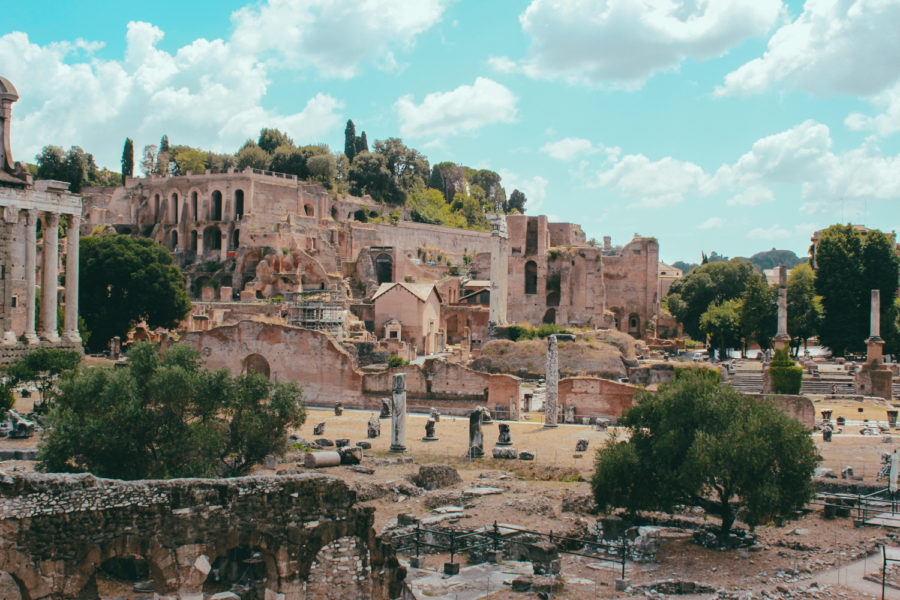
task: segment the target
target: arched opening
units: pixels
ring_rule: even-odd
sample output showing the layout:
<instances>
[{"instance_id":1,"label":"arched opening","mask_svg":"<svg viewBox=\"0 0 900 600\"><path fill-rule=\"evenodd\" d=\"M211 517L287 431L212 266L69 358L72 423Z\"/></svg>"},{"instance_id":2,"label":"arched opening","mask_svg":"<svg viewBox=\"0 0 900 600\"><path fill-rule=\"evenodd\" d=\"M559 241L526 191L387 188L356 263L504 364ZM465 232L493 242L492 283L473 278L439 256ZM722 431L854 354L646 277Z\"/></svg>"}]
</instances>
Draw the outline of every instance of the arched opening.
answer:
<instances>
[{"instance_id":1,"label":"arched opening","mask_svg":"<svg viewBox=\"0 0 900 600\"><path fill-rule=\"evenodd\" d=\"M235 190L235 219L238 220L242 219L244 212L244 194L243 190Z\"/></svg>"},{"instance_id":2,"label":"arched opening","mask_svg":"<svg viewBox=\"0 0 900 600\"><path fill-rule=\"evenodd\" d=\"M630 313L628 320L628 333L639 337L641 332L640 329L640 319L639 315L635 313Z\"/></svg>"},{"instance_id":3,"label":"arched opening","mask_svg":"<svg viewBox=\"0 0 900 600\"><path fill-rule=\"evenodd\" d=\"M204 252L207 252L215 250L220 250L222 241L221 238L221 231L216 227L209 227L204 230L203 236L204 246Z\"/></svg>"},{"instance_id":4,"label":"arched opening","mask_svg":"<svg viewBox=\"0 0 900 600\"><path fill-rule=\"evenodd\" d=\"M304 207L304 211L306 216L314 216L314 210L312 205L310 204L305 204Z\"/></svg>"},{"instance_id":5,"label":"arched opening","mask_svg":"<svg viewBox=\"0 0 900 600\"><path fill-rule=\"evenodd\" d=\"M240 233L238 229L235 229L232 235L232 241L231 245L232 249L238 249L239 245L240 238L239 233Z\"/></svg>"},{"instance_id":6,"label":"arched opening","mask_svg":"<svg viewBox=\"0 0 900 600\"><path fill-rule=\"evenodd\" d=\"M559 306L560 302L560 292L556 291L552 291L547 294L546 301L546 306L551 307L555 307Z\"/></svg>"},{"instance_id":7,"label":"arched opening","mask_svg":"<svg viewBox=\"0 0 900 600\"><path fill-rule=\"evenodd\" d=\"M533 261L528 261L525 265L525 294L537 294L537 264Z\"/></svg>"},{"instance_id":8,"label":"arched opening","mask_svg":"<svg viewBox=\"0 0 900 600\"><path fill-rule=\"evenodd\" d=\"M383 253L377 256L375 260L376 275L378 283L388 283L393 281L393 261L390 255Z\"/></svg>"},{"instance_id":9,"label":"arched opening","mask_svg":"<svg viewBox=\"0 0 900 600\"><path fill-rule=\"evenodd\" d=\"M190 249L196 252L200 252L202 250L198 246L198 235L196 230L192 230L190 238L191 242Z\"/></svg>"},{"instance_id":10,"label":"arched opening","mask_svg":"<svg viewBox=\"0 0 900 600\"><path fill-rule=\"evenodd\" d=\"M160 205L160 197L157 193L154 198L154 221L159 221Z\"/></svg>"},{"instance_id":11,"label":"arched opening","mask_svg":"<svg viewBox=\"0 0 900 600\"><path fill-rule=\"evenodd\" d=\"M330 212L332 220L336 220L338 219L338 215L336 207L332 207Z\"/></svg>"},{"instance_id":12,"label":"arched opening","mask_svg":"<svg viewBox=\"0 0 900 600\"><path fill-rule=\"evenodd\" d=\"M173 213L172 220L175 224L179 224L179 207L178 194L173 192L172 197L172 207Z\"/></svg>"},{"instance_id":13,"label":"arched opening","mask_svg":"<svg viewBox=\"0 0 900 600\"><path fill-rule=\"evenodd\" d=\"M257 546L239 546L228 550L212 562L212 567L202 587L204 597L238 588L246 590L247 594L240 594L244 598L264 598L267 580L274 583L278 580L277 568L273 557Z\"/></svg>"},{"instance_id":14,"label":"arched opening","mask_svg":"<svg viewBox=\"0 0 900 600\"><path fill-rule=\"evenodd\" d=\"M171 239L170 246L173 251L177 249L178 245L178 232L174 230L171 233Z\"/></svg>"},{"instance_id":15,"label":"arched opening","mask_svg":"<svg viewBox=\"0 0 900 600\"><path fill-rule=\"evenodd\" d=\"M556 309L551 308L546 311L542 320L542 323L547 324L556 324Z\"/></svg>"},{"instance_id":16,"label":"arched opening","mask_svg":"<svg viewBox=\"0 0 900 600\"><path fill-rule=\"evenodd\" d=\"M255 353L247 356L242 362L242 374L259 373L268 378L270 377L270 366L267 360L260 354Z\"/></svg>"},{"instance_id":17,"label":"arched opening","mask_svg":"<svg viewBox=\"0 0 900 600\"><path fill-rule=\"evenodd\" d=\"M194 222L196 222L198 218L198 195L196 191L191 193L191 215Z\"/></svg>"},{"instance_id":18,"label":"arched opening","mask_svg":"<svg viewBox=\"0 0 900 600\"><path fill-rule=\"evenodd\" d=\"M90 600L120 597L131 597L136 585L142 585L141 593L151 596L164 589L165 576L156 568L141 557L128 556L120 557L116 556L103 561L87 579L77 594L77 598L84 600Z\"/></svg>"},{"instance_id":19,"label":"arched opening","mask_svg":"<svg viewBox=\"0 0 900 600\"><path fill-rule=\"evenodd\" d=\"M526 256L535 254L537 252L538 244L538 223L536 219L528 219L526 231L526 243L525 254Z\"/></svg>"},{"instance_id":20,"label":"arched opening","mask_svg":"<svg viewBox=\"0 0 900 600\"><path fill-rule=\"evenodd\" d=\"M212 204L211 209L210 220L217 221L222 220L222 195L220 191L217 190L212 193Z\"/></svg>"},{"instance_id":21,"label":"arched opening","mask_svg":"<svg viewBox=\"0 0 900 600\"><path fill-rule=\"evenodd\" d=\"M368 222L368 215L367 210L361 209L354 212L353 215L354 220L361 222Z\"/></svg>"}]
</instances>

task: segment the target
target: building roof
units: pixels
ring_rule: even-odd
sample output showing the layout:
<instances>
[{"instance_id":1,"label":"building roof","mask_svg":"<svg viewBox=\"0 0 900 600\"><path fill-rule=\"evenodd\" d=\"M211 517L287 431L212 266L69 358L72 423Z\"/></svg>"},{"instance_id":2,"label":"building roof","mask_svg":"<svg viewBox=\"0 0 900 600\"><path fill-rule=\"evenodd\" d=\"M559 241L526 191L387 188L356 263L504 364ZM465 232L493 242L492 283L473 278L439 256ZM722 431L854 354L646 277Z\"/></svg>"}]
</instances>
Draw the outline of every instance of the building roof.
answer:
<instances>
[{"instance_id":1,"label":"building roof","mask_svg":"<svg viewBox=\"0 0 900 600\"><path fill-rule=\"evenodd\" d=\"M679 277L683 276L683 272L679 269L661 262L658 262L658 271L659 275L668 276Z\"/></svg>"},{"instance_id":2,"label":"building roof","mask_svg":"<svg viewBox=\"0 0 900 600\"><path fill-rule=\"evenodd\" d=\"M407 290L422 302L426 302L431 293L434 292L440 302L440 295L433 283L417 283L395 282L381 283L379 287L371 299L373 301L395 287L400 286Z\"/></svg>"},{"instance_id":3,"label":"building roof","mask_svg":"<svg viewBox=\"0 0 900 600\"><path fill-rule=\"evenodd\" d=\"M464 284L464 288L491 288L491 280L469 280Z\"/></svg>"}]
</instances>

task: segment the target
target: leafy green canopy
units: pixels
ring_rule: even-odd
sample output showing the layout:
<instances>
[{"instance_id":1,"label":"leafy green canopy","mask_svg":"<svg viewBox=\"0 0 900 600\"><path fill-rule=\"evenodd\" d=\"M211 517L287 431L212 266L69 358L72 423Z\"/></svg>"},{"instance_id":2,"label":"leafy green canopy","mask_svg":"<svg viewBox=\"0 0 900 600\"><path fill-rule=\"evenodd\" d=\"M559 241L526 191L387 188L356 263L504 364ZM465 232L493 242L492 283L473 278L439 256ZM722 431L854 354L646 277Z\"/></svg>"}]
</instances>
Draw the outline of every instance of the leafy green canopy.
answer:
<instances>
[{"instance_id":1,"label":"leafy green canopy","mask_svg":"<svg viewBox=\"0 0 900 600\"><path fill-rule=\"evenodd\" d=\"M39 450L39 469L51 472L90 472L99 476L129 479L201 476L237 476L245 474L268 454L285 452L287 429L303 424L305 418L300 389L293 383L274 383L257 373L233 377L227 370L209 371L202 368L199 354L188 345L175 345L162 355L150 343L138 342L129 353L129 366L123 369L89 368L62 378L50 417L54 427L46 433Z\"/></svg>"},{"instance_id":2,"label":"leafy green canopy","mask_svg":"<svg viewBox=\"0 0 900 600\"><path fill-rule=\"evenodd\" d=\"M79 303L81 313L91 334L87 346L93 351L104 349L113 336L124 337L133 325L144 319L150 328L162 327L174 329L188 313L191 306L180 269L174 265L168 250L151 240L144 238L135 239L124 235L81 237L80 244L80 270Z\"/></svg>"},{"instance_id":3,"label":"leafy green canopy","mask_svg":"<svg viewBox=\"0 0 900 600\"><path fill-rule=\"evenodd\" d=\"M813 441L803 426L766 402L749 399L726 384L716 384L712 379L701 374L685 372L672 382L661 387L659 393L641 392L636 397L636 404L625 412L620 423L628 428L630 438L626 443L613 438L597 453L592 488L598 506L605 510L621 506L632 512L640 510L670 510L677 504L697 505L722 519L721 538L726 539L740 507L744 508L744 521L752 527L770 520L789 518L812 497L811 476L819 459Z\"/></svg>"},{"instance_id":4,"label":"leafy green canopy","mask_svg":"<svg viewBox=\"0 0 900 600\"><path fill-rule=\"evenodd\" d=\"M35 384L39 392L42 405L47 399L47 394L53 387L61 374L75 369L81 361L81 356L78 352L56 348L39 348L30 352L4 369L9 380L8 387L13 387L22 383L30 382Z\"/></svg>"}]
</instances>

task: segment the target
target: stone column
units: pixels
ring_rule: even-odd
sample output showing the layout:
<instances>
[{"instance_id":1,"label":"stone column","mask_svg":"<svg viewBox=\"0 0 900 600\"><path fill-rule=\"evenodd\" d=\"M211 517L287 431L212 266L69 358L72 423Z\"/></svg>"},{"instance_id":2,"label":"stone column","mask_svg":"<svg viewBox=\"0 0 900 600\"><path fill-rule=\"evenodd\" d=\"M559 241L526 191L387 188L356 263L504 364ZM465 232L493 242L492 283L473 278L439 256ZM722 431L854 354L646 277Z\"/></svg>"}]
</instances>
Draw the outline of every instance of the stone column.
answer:
<instances>
[{"instance_id":1,"label":"stone column","mask_svg":"<svg viewBox=\"0 0 900 600\"><path fill-rule=\"evenodd\" d=\"M36 308L36 232L37 210L26 210L25 260L25 277L26 297L24 301L26 305L26 319L24 335L28 344L37 345L39 341L35 330Z\"/></svg>"},{"instance_id":2,"label":"stone column","mask_svg":"<svg viewBox=\"0 0 900 600\"><path fill-rule=\"evenodd\" d=\"M393 396L392 400L391 429L391 441L390 452L401 453L406 451L405 441L406 437L405 427L406 425L406 387L405 382L406 378L405 373L393 374L392 388Z\"/></svg>"},{"instance_id":3,"label":"stone column","mask_svg":"<svg viewBox=\"0 0 900 600\"><path fill-rule=\"evenodd\" d=\"M70 215L67 237L65 288L64 339L75 344L80 344L81 340L78 330L79 269L79 248L81 215Z\"/></svg>"},{"instance_id":4,"label":"stone column","mask_svg":"<svg viewBox=\"0 0 900 600\"><path fill-rule=\"evenodd\" d=\"M775 349L786 349L790 343L790 337L787 330L787 313L786 266L778 266L779 283L777 304L778 308L777 334L773 339L773 345Z\"/></svg>"},{"instance_id":5,"label":"stone column","mask_svg":"<svg viewBox=\"0 0 900 600\"><path fill-rule=\"evenodd\" d=\"M4 311L0 316L0 344L9 345L15 345L17 341L15 333L12 328L12 309L11 304L12 298L13 276L12 268L13 260L12 256L16 233L17 225L19 221L19 210L13 207L0 208L0 270L2 274L0 278L0 289L3 295L2 300Z\"/></svg>"},{"instance_id":6,"label":"stone column","mask_svg":"<svg viewBox=\"0 0 900 600\"><path fill-rule=\"evenodd\" d=\"M883 346L884 342L880 336L880 289L873 289L871 292L870 317L870 337L866 340L867 346L867 362L881 361L883 355Z\"/></svg>"},{"instance_id":7,"label":"stone column","mask_svg":"<svg viewBox=\"0 0 900 600\"><path fill-rule=\"evenodd\" d=\"M489 321L488 325L489 337L493 338L497 327L506 324L507 314L508 249L508 234L506 228L505 216L499 214L492 224L490 277L491 281L489 311Z\"/></svg>"},{"instance_id":8,"label":"stone column","mask_svg":"<svg viewBox=\"0 0 900 600\"><path fill-rule=\"evenodd\" d=\"M55 343L59 341L57 330L57 306L59 250L58 237L59 213L45 213L44 219L43 236L41 301L41 337L48 341Z\"/></svg>"},{"instance_id":9,"label":"stone column","mask_svg":"<svg viewBox=\"0 0 900 600\"><path fill-rule=\"evenodd\" d=\"M558 397L558 347L556 334L548 337L548 346L546 364L546 373L545 384L546 388L544 404L545 420L544 427L557 427Z\"/></svg>"},{"instance_id":10,"label":"stone column","mask_svg":"<svg viewBox=\"0 0 900 600\"><path fill-rule=\"evenodd\" d=\"M220 261L224 263L227 259L228 244L229 242L227 230L227 226L219 226L220 234Z\"/></svg>"}]
</instances>

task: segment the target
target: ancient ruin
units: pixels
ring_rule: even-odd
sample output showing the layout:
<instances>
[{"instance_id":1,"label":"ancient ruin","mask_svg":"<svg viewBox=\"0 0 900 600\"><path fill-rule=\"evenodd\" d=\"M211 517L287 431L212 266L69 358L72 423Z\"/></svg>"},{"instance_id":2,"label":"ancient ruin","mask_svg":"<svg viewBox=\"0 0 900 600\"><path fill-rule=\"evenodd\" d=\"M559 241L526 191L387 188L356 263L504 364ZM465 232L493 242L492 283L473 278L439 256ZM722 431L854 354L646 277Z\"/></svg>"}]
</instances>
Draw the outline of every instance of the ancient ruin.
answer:
<instances>
[{"instance_id":1,"label":"ancient ruin","mask_svg":"<svg viewBox=\"0 0 900 600\"><path fill-rule=\"evenodd\" d=\"M406 400L406 375L402 373L397 373L392 376L393 380L392 389L392 402L391 441L390 452L401 453L406 451L406 415L407 411Z\"/></svg>"},{"instance_id":2,"label":"ancient ruin","mask_svg":"<svg viewBox=\"0 0 900 600\"><path fill-rule=\"evenodd\" d=\"M13 361L36 346L49 346L81 351L81 340L78 329L78 250L83 200L79 196L69 193L67 183L47 180L34 181L24 164L13 162L10 140L12 104L18 100L18 94L11 82L0 76L0 363ZM60 257L59 228L61 216L67 220L65 287L60 291L58 286ZM57 334L57 309L61 295L64 300L64 324L62 338ZM38 290L41 290L40 323L36 322L36 301ZM37 237L39 227L42 238L39 251Z\"/></svg>"},{"instance_id":3,"label":"ancient ruin","mask_svg":"<svg viewBox=\"0 0 900 600\"><path fill-rule=\"evenodd\" d=\"M558 399L559 371L558 356L557 335L550 335L548 339L546 366L546 388L544 404L544 414L545 416L544 427L557 427Z\"/></svg>"}]
</instances>

